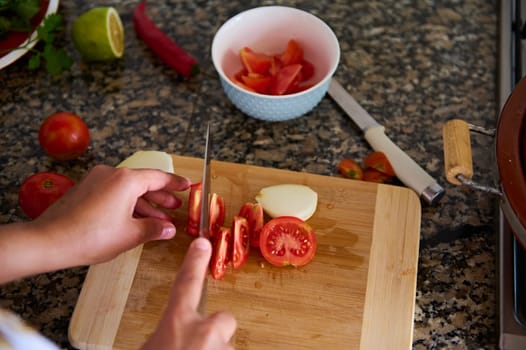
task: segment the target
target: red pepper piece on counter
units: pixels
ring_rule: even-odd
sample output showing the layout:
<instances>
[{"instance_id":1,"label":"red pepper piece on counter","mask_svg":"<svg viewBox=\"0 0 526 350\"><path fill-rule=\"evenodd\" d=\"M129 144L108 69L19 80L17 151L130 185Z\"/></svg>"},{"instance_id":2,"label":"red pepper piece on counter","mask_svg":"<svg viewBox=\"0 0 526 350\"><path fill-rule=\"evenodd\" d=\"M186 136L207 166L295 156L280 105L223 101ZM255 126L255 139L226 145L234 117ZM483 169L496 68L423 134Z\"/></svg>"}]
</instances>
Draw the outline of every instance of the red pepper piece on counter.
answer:
<instances>
[{"instance_id":1,"label":"red pepper piece on counter","mask_svg":"<svg viewBox=\"0 0 526 350\"><path fill-rule=\"evenodd\" d=\"M146 2L140 2L134 10L133 19L134 26L137 34L156 55L169 66L175 69L178 73L187 78L196 75L199 71L199 67L195 58L190 55L180 47L154 24L146 14L145 10Z\"/></svg>"}]
</instances>

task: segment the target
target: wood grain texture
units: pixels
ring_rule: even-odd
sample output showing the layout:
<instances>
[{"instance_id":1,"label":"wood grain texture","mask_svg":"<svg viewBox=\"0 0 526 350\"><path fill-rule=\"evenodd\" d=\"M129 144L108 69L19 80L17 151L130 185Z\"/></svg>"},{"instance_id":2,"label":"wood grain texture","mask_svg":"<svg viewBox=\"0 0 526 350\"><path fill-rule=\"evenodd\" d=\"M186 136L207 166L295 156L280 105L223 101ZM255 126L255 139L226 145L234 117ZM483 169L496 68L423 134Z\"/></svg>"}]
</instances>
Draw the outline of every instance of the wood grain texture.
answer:
<instances>
[{"instance_id":1,"label":"wood grain texture","mask_svg":"<svg viewBox=\"0 0 526 350\"><path fill-rule=\"evenodd\" d=\"M456 185L461 185L461 182L457 179L457 175L461 175L467 179L471 179L473 175L472 154L469 127L465 121L457 119L448 121L444 124L443 129L444 154L445 170L446 177L449 182Z\"/></svg>"},{"instance_id":2,"label":"wood grain texture","mask_svg":"<svg viewBox=\"0 0 526 350\"><path fill-rule=\"evenodd\" d=\"M126 296L130 290L143 248L143 244L122 254L108 262L91 266L88 272L71 320L68 334L70 343L78 349L99 350L112 349L115 338L127 300Z\"/></svg>"},{"instance_id":3,"label":"wood grain texture","mask_svg":"<svg viewBox=\"0 0 526 350\"><path fill-rule=\"evenodd\" d=\"M224 197L226 204L226 218L232 218L245 201L252 201L260 188L274 184L289 183L305 184L319 193L318 209L308 223L316 230L318 245L317 252L312 262L301 268L278 268L266 263L258 251L252 250L246 264L239 269L229 271L222 281L208 280L207 313L225 309L234 314L238 321L238 329L232 343L236 349L334 349L362 349L394 348L407 349L411 348L420 224L420 203L415 193L409 189L304 173L213 161L211 166L212 190ZM168 293L191 239L184 231L187 207L182 207L174 213L178 234L174 240L145 244L137 266L134 280L129 292L123 291L118 297L127 300L113 341L113 349L137 349L154 330L167 302ZM174 156L175 171L196 181L200 180L202 159ZM95 334L101 338L96 340L79 321L71 324L70 331L81 344L108 344L104 334ZM103 321L107 310L96 304L98 300L83 293L76 306L90 304L90 308L82 307L78 313L91 313ZM94 291L88 284L98 283L94 278L85 282L83 289ZM101 278L108 279L108 272L97 271ZM180 195L186 199L187 193Z\"/></svg>"}]
</instances>

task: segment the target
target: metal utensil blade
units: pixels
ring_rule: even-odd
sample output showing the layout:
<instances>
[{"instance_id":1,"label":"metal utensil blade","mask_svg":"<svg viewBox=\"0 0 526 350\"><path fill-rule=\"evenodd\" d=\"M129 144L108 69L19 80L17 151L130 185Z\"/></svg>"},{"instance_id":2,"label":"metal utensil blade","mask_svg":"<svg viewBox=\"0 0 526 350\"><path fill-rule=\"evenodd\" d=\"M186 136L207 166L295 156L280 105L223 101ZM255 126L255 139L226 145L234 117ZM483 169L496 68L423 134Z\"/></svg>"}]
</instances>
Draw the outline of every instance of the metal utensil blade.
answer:
<instances>
[{"instance_id":1,"label":"metal utensil blade","mask_svg":"<svg viewBox=\"0 0 526 350\"><path fill-rule=\"evenodd\" d=\"M384 132L384 127L377 122L369 114L339 83L335 78L332 78L328 91L330 95L334 100L358 126L364 133L364 137L374 150L382 152L386 155L394 169L397 176L404 184L415 191L426 203L431 205L436 203L441 198L444 193L444 189L433 178L402 150L398 146L394 144Z\"/></svg>"},{"instance_id":2,"label":"metal utensil blade","mask_svg":"<svg viewBox=\"0 0 526 350\"><path fill-rule=\"evenodd\" d=\"M210 158L211 147L210 124L208 123L206 132L205 147L204 162L202 175L201 206L199 228L199 236L202 237L209 238L209 218L210 184L210 168L211 156Z\"/></svg>"},{"instance_id":3,"label":"metal utensil blade","mask_svg":"<svg viewBox=\"0 0 526 350\"><path fill-rule=\"evenodd\" d=\"M206 132L204 162L202 176L201 198L201 202L199 228L199 236L208 239L209 237L209 215L210 193L210 173L211 151L211 146L210 123L208 123ZM198 306L198 310L201 315L205 315L206 311L207 281L207 277L204 278L200 301Z\"/></svg>"}]
</instances>

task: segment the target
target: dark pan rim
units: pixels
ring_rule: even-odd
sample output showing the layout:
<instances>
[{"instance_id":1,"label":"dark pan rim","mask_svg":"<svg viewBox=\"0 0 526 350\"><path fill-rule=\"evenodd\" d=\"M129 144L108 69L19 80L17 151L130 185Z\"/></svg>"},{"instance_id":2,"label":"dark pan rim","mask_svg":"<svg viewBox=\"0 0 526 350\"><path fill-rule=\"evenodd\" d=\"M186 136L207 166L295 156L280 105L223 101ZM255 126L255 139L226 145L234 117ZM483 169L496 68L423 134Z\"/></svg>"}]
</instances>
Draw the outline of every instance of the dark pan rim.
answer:
<instances>
[{"instance_id":1,"label":"dark pan rim","mask_svg":"<svg viewBox=\"0 0 526 350\"><path fill-rule=\"evenodd\" d=\"M500 115L497 131L496 146L496 155L499 175L504 198L513 212L506 215L514 214L516 218L508 218L510 222L520 223L520 227L512 227L516 234L520 232L522 244L526 244L526 186L524 156L523 146L525 145L526 129L525 115L526 111L526 78L523 78L515 88L509 97Z\"/></svg>"}]
</instances>

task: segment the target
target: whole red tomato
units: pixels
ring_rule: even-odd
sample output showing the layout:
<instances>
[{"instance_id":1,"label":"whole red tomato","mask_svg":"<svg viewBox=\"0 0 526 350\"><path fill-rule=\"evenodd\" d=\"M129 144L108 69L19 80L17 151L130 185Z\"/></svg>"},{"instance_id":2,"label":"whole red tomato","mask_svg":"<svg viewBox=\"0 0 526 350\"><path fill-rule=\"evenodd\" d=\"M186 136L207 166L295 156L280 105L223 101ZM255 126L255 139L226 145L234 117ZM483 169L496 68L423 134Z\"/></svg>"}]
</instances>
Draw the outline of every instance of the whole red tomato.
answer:
<instances>
[{"instance_id":1,"label":"whole red tomato","mask_svg":"<svg viewBox=\"0 0 526 350\"><path fill-rule=\"evenodd\" d=\"M76 158L83 154L89 146L90 140L90 136L88 128L84 121L78 116L72 113L66 112L57 112L47 117L41 125L39 131L39 143L43 150L51 157L58 160L71 160Z\"/></svg>"},{"instance_id":2,"label":"whole red tomato","mask_svg":"<svg viewBox=\"0 0 526 350\"><path fill-rule=\"evenodd\" d=\"M74 182L66 176L52 172L41 172L32 175L25 180L21 186L18 194L19 204L23 212L32 219L34 219L41 215L48 207L66 193L70 188L74 186Z\"/></svg>"}]
</instances>

